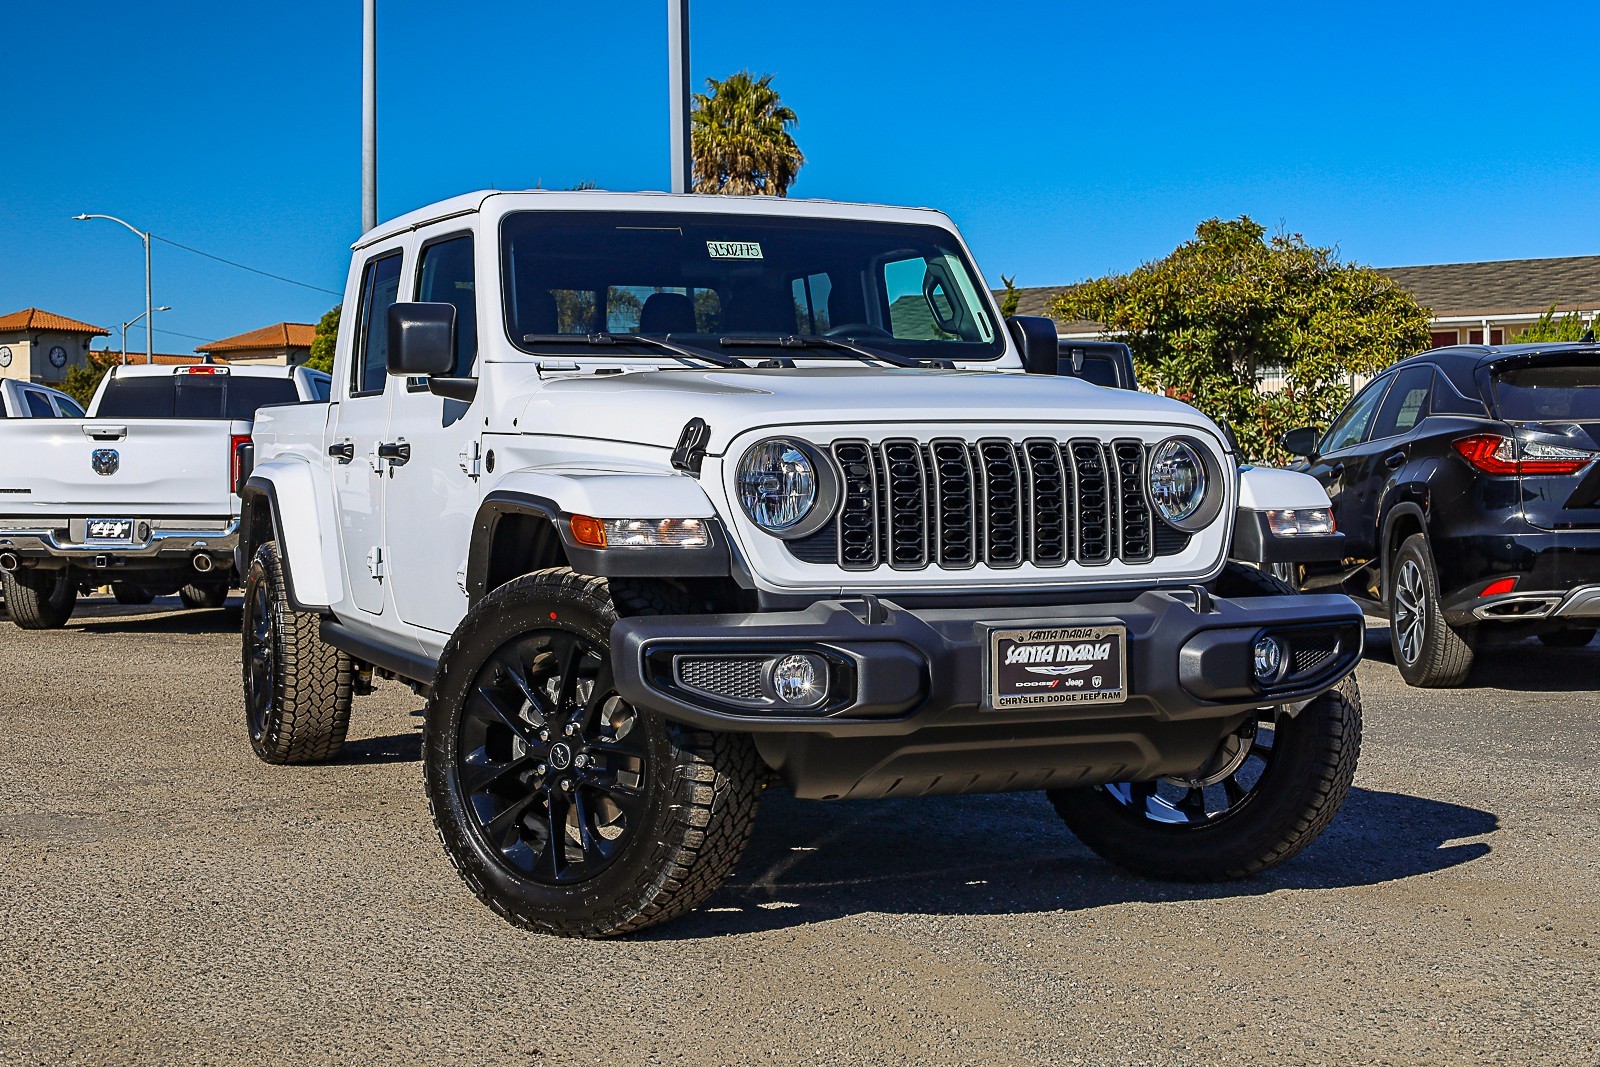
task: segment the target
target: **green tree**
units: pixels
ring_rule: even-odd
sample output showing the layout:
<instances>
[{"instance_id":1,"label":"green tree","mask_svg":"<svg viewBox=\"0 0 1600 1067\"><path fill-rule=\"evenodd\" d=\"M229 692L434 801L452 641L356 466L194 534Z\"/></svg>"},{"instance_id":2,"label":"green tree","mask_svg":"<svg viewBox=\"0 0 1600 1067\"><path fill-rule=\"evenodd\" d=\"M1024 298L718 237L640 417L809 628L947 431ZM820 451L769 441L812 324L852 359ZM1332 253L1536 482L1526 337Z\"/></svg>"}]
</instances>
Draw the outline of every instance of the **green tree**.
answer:
<instances>
[{"instance_id":1,"label":"green tree","mask_svg":"<svg viewBox=\"0 0 1600 1067\"><path fill-rule=\"evenodd\" d=\"M1333 249L1310 246L1299 233L1267 236L1263 227L1246 216L1235 220L1210 219L1198 225L1195 237L1164 257L1126 274L1091 280L1069 289L1054 301L1050 312L1059 319L1101 321L1113 338L1129 343L1139 367L1140 386L1190 403L1232 427L1248 457L1279 463L1286 458L1277 444L1282 432L1300 425L1327 425L1348 400L1351 376L1374 374L1397 359L1428 348L1430 315L1407 291L1369 267L1339 262ZM1283 371L1287 384L1272 394L1257 389L1258 372L1269 366Z\"/></svg>"},{"instance_id":2,"label":"green tree","mask_svg":"<svg viewBox=\"0 0 1600 1067\"><path fill-rule=\"evenodd\" d=\"M755 78L746 70L721 81L707 78L708 92L694 94L691 110L693 190L698 193L786 196L805 160L788 129L798 122L794 111L782 103L777 91L771 87L771 73Z\"/></svg>"},{"instance_id":3,"label":"green tree","mask_svg":"<svg viewBox=\"0 0 1600 1067\"><path fill-rule=\"evenodd\" d=\"M1553 304L1543 315L1526 329L1510 338L1510 343L1553 342L1575 342L1581 340L1588 328L1576 310L1558 316L1557 307Z\"/></svg>"},{"instance_id":4,"label":"green tree","mask_svg":"<svg viewBox=\"0 0 1600 1067\"><path fill-rule=\"evenodd\" d=\"M1015 314L1020 300L1020 293L1015 284L1015 277L1002 274L1002 280L1004 287L1004 294L1001 300L1001 312L1004 317L1009 317Z\"/></svg>"},{"instance_id":5,"label":"green tree","mask_svg":"<svg viewBox=\"0 0 1600 1067\"><path fill-rule=\"evenodd\" d=\"M119 363L121 358L119 353L107 351L90 351L86 356L85 366L70 366L59 389L73 397L82 406L87 408L102 379L111 368Z\"/></svg>"},{"instance_id":6,"label":"green tree","mask_svg":"<svg viewBox=\"0 0 1600 1067\"><path fill-rule=\"evenodd\" d=\"M305 365L311 368L331 373L333 365L341 313L341 305L335 305L321 317L316 327L308 358Z\"/></svg>"}]
</instances>

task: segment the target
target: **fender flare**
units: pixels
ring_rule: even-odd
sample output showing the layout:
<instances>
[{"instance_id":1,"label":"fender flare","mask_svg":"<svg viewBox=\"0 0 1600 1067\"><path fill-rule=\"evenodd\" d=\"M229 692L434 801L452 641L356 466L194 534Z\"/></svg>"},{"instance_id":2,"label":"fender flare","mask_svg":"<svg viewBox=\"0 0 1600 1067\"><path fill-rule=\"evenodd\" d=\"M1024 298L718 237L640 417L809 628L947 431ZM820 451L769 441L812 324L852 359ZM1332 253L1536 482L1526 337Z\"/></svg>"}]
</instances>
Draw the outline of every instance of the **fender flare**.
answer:
<instances>
[{"instance_id":1,"label":"fender flare","mask_svg":"<svg viewBox=\"0 0 1600 1067\"><path fill-rule=\"evenodd\" d=\"M241 514L241 576L246 574L256 545L248 540L258 509L266 508L284 565L288 601L296 611L326 613L340 600L341 576L336 568L330 572L326 550L330 543L337 551L338 537L325 538L332 515L324 515L312 465L298 458L280 457L256 467L243 488Z\"/></svg>"},{"instance_id":2,"label":"fender flare","mask_svg":"<svg viewBox=\"0 0 1600 1067\"><path fill-rule=\"evenodd\" d=\"M488 594L497 528L508 516L531 516L547 523L555 533L568 565L576 572L602 577L726 577L732 573L731 543L708 496L695 479L676 473L601 473L547 470L526 470L508 473L482 500L473 526L466 569L466 589L469 605L475 605ZM575 513L598 518L697 518L706 521L711 543L704 548L650 547L598 549L580 544L573 537L570 520Z\"/></svg>"},{"instance_id":3,"label":"fender flare","mask_svg":"<svg viewBox=\"0 0 1600 1067\"><path fill-rule=\"evenodd\" d=\"M1380 582L1380 594L1386 596L1389 588L1390 552L1390 538L1396 519L1405 516L1416 517L1426 536L1429 529L1428 516L1423 506L1414 500L1403 500L1391 506L1384 516L1377 545Z\"/></svg>"}]
</instances>

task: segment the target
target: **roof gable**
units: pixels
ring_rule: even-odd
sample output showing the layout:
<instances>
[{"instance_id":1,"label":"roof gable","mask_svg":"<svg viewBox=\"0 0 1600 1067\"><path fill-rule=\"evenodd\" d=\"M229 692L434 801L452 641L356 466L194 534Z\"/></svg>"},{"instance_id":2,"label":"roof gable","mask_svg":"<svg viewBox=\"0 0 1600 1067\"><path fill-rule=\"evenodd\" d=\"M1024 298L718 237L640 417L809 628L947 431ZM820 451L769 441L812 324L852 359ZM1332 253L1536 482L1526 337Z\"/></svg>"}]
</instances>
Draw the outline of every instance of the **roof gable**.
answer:
<instances>
[{"instance_id":1,"label":"roof gable","mask_svg":"<svg viewBox=\"0 0 1600 1067\"><path fill-rule=\"evenodd\" d=\"M36 308L30 307L0 317L0 331L54 331L95 335L109 335L110 331L106 329Z\"/></svg>"},{"instance_id":2,"label":"roof gable","mask_svg":"<svg viewBox=\"0 0 1600 1067\"><path fill-rule=\"evenodd\" d=\"M194 351L212 353L249 350L272 350L286 348L310 348L315 335L315 326L311 324L282 322L198 346Z\"/></svg>"}]
</instances>

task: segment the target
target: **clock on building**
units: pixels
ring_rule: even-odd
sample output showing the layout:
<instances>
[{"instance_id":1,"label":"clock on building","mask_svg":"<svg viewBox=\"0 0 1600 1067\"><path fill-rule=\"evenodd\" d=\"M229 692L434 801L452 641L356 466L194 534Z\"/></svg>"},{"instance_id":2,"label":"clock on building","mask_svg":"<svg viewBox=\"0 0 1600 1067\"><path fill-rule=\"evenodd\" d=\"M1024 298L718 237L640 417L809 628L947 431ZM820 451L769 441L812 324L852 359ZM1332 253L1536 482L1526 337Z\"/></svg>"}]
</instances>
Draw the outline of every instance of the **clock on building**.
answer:
<instances>
[{"instance_id":1,"label":"clock on building","mask_svg":"<svg viewBox=\"0 0 1600 1067\"><path fill-rule=\"evenodd\" d=\"M11 349L7 346L0 346L0 368L6 368L11 366L13 359L13 354Z\"/></svg>"},{"instance_id":2,"label":"clock on building","mask_svg":"<svg viewBox=\"0 0 1600 1067\"><path fill-rule=\"evenodd\" d=\"M59 369L65 366L67 361L67 352L62 346L55 346L50 351L49 356L49 360L52 366Z\"/></svg>"}]
</instances>

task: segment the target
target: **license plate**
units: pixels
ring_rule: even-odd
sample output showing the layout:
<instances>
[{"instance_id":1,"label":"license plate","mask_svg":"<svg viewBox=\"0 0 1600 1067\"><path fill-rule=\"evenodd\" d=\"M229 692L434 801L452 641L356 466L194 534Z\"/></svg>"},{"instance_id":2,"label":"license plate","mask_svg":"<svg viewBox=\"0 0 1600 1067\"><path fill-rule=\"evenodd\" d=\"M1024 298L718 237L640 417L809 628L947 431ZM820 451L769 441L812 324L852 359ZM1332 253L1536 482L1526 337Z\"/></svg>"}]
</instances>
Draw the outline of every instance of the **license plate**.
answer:
<instances>
[{"instance_id":1,"label":"license plate","mask_svg":"<svg viewBox=\"0 0 1600 1067\"><path fill-rule=\"evenodd\" d=\"M89 541L104 542L131 542L133 537L133 519L86 519L85 539Z\"/></svg>"},{"instance_id":2,"label":"license plate","mask_svg":"<svg viewBox=\"0 0 1600 1067\"><path fill-rule=\"evenodd\" d=\"M997 630L990 634L991 658L989 680L991 707L997 709L1022 708L1089 703L1118 703L1126 700L1126 626L1117 625L1080 627Z\"/></svg>"}]
</instances>

